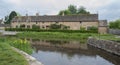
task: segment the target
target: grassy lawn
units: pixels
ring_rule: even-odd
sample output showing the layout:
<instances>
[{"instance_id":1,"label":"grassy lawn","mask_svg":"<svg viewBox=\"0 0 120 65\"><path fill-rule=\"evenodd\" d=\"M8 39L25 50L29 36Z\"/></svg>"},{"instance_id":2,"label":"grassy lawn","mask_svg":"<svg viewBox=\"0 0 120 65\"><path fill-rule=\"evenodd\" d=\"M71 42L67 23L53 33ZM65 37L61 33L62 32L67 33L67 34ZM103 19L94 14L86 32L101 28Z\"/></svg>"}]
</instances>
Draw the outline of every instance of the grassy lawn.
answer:
<instances>
[{"instance_id":1,"label":"grassy lawn","mask_svg":"<svg viewBox=\"0 0 120 65\"><path fill-rule=\"evenodd\" d=\"M56 32L21 32L23 33L19 33L18 32L17 37L22 38L32 38L36 39L45 38L45 39L50 38L57 39L55 38L62 39L79 39L77 40L82 39L87 39L89 35L90 36L94 35L96 34L88 33L70 33Z\"/></svg>"},{"instance_id":2,"label":"grassy lawn","mask_svg":"<svg viewBox=\"0 0 120 65\"><path fill-rule=\"evenodd\" d=\"M3 39L0 39L0 65L28 65L28 63L24 57L20 54L13 50L10 45L6 42L5 43Z\"/></svg>"},{"instance_id":3,"label":"grassy lawn","mask_svg":"<svg viewBox=\"0 0 120 65\"><path fill-rule=\"evenodd\" d=\"M90 33L69 33L55 32L21 32L23 33L19 33L18 32L17 37L22 38L27 38L40 39L66 39L79 40L87 40L89 36L90 37L94 37L100 39L98 38L102 39L107 40L120 41L120 38L116 38L118 37L116 35L108 34L104 34Z\"/></svg>"},{"instance_id":4,"label":"grassy lawn","mask_svg":"<svg viewBox=\"0 0 120 65\"><path fill-rule=\"evenodd\" d=\"M120 37L116 36L118 35L106 34L100 34L102 35L96 34L98 35L92 36L98 39L108 40L115 41L120 41Z\"/></svg>"}]
</instances>

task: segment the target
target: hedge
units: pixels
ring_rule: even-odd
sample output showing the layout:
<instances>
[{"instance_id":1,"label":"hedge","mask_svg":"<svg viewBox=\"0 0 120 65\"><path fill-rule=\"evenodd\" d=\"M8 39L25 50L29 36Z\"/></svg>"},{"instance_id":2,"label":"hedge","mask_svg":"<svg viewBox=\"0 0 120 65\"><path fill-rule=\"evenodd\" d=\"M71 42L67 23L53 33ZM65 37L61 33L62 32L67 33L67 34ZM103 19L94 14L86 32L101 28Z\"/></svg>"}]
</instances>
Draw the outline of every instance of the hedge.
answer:
<instances>
[{"instance_id":1,"label":"hedge","mask_svg":"<svg viewBox=\"0 0 120 65\"><path fill-rule=\"evenodd\" d=\"M6 31L24 31L31 32L29 31L38 32L59 32L72 33L98 33L98 31L94 30L96 31L90 30L61 30L49 29L34 29L22 28L5 28Z\"/></svg>"}]
</instances>

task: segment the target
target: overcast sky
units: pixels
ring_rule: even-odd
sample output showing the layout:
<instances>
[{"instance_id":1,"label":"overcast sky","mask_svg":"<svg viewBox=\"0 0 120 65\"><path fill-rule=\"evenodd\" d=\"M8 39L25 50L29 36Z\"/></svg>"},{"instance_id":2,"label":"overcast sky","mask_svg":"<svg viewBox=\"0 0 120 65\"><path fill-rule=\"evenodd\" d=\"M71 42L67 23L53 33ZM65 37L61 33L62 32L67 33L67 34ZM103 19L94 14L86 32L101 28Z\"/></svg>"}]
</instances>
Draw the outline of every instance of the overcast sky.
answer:
<instances>
[{"instance_id":1,"label":"overcast sky","mask_svg":"<svg viewBox=\"0 0 120 65\"><path fill-rule=\"evenodd\" d=\"M99 19L106 19L110 21L112 20L119 19L120 17L120 0L0 0L0 18L4 18L4 16L8 15L11 11L15 10L15 11L20 13L21 15L25 15L27 13L30 15L35 15L36 12L39 12L40 15L54 15L58 14L59 11L62 10L66 9L68 6L68 5L72 4L78 6L76 7L83 6L89 11L94 14L97 13L99 13Z\"/></svg>"}]
</instances>

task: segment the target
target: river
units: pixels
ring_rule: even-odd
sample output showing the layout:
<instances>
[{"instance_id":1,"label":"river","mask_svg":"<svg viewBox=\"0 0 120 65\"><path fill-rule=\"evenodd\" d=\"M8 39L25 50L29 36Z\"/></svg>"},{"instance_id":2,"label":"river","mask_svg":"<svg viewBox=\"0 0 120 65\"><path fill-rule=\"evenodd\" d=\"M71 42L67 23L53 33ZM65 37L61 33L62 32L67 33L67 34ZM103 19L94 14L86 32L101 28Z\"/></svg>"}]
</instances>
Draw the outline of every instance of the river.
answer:
<instances>
[{"instance_id":1,"label":"river","mask_svg":"<svg viewBox=\"0 0 120 65\"><path fill-rule=\"evenodd\" d=\"M45 65L120 65L120 57L109 53L105 51L98 49L88 45L85 43L80 43L80 41L72 40L30 40L30 41L32 45L32 47L36 49L33 53L32 56L36 58L37 60L41 62Z\"/></svg>"}]
</instances>

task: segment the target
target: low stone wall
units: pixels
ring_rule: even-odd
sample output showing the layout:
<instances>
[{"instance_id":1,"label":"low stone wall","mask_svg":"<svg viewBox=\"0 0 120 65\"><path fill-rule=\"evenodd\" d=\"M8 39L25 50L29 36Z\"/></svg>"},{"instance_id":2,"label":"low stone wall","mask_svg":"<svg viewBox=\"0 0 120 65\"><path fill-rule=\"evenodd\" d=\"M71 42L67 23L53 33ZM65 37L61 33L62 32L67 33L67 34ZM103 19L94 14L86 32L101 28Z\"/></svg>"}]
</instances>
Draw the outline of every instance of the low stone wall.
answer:
<instances>
[{"instance_id":1,"label":"low stone wall","mask_svg":"<svg viewBox=\"0 0 120 65\"><path fill-rule=\"evenodd\" d=\"M111 34L120 35L120 29L109 29L109 34Z\"/></svg>"},{"instance_id":2,"label":"low stone wall","mask_svg":"<svg viewBox=\"0 0 120 65\"><path fill-rule=\"evenodd\" d=\"M36 59L25 52L16 48L12 47L15 51L19 53L25 57L29 64L30 65L44 65L42 63L36 60Z\"/></svg>"},{"instance_id":3,"label":"low stone wall","mask_svg":"<svg viewBox=\"0 0 120 65\"><path fill-rule=\"evenodd\" d=\"M87 42L88 44L93 46L104 50L109 52L120 56L120 43L115 42L111 41L103 40L98 40L94 38L89 38Z\"/></svg>"}]
</instances>

